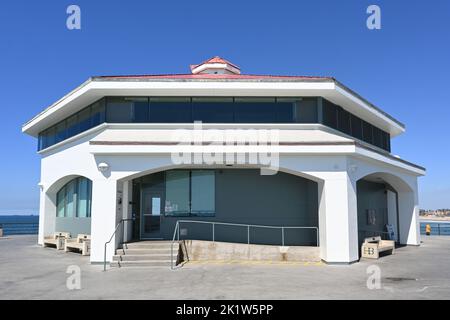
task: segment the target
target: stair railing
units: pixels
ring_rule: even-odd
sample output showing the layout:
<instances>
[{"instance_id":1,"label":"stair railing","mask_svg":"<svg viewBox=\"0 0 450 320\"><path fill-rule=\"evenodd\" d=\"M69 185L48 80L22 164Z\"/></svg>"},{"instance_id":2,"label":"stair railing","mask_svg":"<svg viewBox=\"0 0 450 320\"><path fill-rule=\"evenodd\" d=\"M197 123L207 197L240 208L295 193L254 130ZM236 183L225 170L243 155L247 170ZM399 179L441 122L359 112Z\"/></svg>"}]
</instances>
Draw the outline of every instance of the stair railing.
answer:
<instances>
[{"instance_id":1,"label":"stair railing","mask_svg":"<svg viewBox=\"0 0 450 320\"><path fill-rule=\"evenodd\" d=\"M171 246L171 269L174 270L175 269L174 262L174 253L173 246L176 240L179 244L180 238L180 223L189 223L208 224L212 225L212 241L215 242L215 226L217 225L230 226L245 227L247 231L247 244L250 245L251 244L250 237L250 228L256 228L277 229L281 230L281 245L285 247L285 230L290 229L308 229L315 230L316 234L316 246L319 247L319 232L318 227L292 226L276 226L258 225L242 224L219 222L204 221L192 220L178 220L175 226ZM185 249L187 253L187 246Z\"/></svg>"},{"instance_id":2,"label":"stair railing","mask_svg":"<svg viewBox=\"0 0 450 320\"><path fill-rule=\"evenodd\" d=\"M124 222L130 221L134 221L134 219L121 219L118 224L117 224L113 233L110 238L104 245L104 258L103 267L103 271L106 271L106 266L107 262L106 261L107 250L107 246L112 240L116 234L120 226L122 226L122 242L123 244L124 230L123 225L124 227Z\"/></svg>"}]
</instances>

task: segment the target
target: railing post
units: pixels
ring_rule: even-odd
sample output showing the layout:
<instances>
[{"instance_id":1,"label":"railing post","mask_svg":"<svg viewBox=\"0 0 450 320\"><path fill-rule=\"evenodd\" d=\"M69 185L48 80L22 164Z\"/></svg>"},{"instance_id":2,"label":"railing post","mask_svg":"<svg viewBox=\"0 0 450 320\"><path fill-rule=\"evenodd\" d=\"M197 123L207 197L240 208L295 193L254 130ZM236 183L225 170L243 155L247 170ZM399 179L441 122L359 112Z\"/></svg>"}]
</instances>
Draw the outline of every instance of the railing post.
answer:
<instances>
[{"instance_id":1,"label":"railing post","mask_svg":"<svg viewBox=\"0 0 450 320\"><path fill-rule=\"evenodd\" d=\"M107 245L105 242L104 249L104 266L103 271L106 271L106 251Z\"/></svg>"},{"instance_id":2,"label":"railing post","mask_svg":"<svg viewBox=\"0 0 450 320\"><path fill-rule=\"evenodd\" d=\"M179 242L180 238L180 226L178 222L177 224L177 239Z\"/></svg>"},{"instance_id":3,"label":"railing post","mask_svg":"<svg viewBox=\"0 0 450 320\"><path fill-rule=\"evenodd\" d=\"M173 271L173 242L172 240L171 247L171 268Z\"/></svg>"},{"instance_id":4,"label":"railing post","mask_svg":"<svg viewBox=\"0 0 450 320\"><path fill-rule=\"evenodd\" d=\"M284 248L284 242L285 244L284 237L284 227L281 228L282 232L282 245Z\"/></svg>"},{"instance_id":5,"label":"railing post","mask_svg":"<svg viewBox=\"0 0 450 320\"><path fill-rule=\"evenodd\" d=\"M320 246L319 241L319 232L318 228L314 229L316 230L316 246L319 247Z\"/></svg>"},{"instance_id":6,"label":"railing post","mask_svg":"<svg viewBox=\"0 0 450 320\"><path fill-rule=\"evenodd\" d=\"M440 222L439 224L438 222L438 234L440 237L441 233Z\"/></svg>"},{"instance_id":7,"label":"railing post","mask_svg":"<svg viewBox=\"0 0 450 320\"><path fill-rule=\"evenodd\" d=\"M213 221L212 225L213 229L212 227L212 238L214 244L215 241L215 224Z\"/></svg>"},{"instance_id":8,"label":"railing post","mask_svg":"<svg viewBox=\"0 0 450 320\"><path fill-rule=\"evenodd\" d=\"M249 246L250 243L250 225L247 225L247 239L248 237L247 242Z\"/></svg>"}]
</instances>

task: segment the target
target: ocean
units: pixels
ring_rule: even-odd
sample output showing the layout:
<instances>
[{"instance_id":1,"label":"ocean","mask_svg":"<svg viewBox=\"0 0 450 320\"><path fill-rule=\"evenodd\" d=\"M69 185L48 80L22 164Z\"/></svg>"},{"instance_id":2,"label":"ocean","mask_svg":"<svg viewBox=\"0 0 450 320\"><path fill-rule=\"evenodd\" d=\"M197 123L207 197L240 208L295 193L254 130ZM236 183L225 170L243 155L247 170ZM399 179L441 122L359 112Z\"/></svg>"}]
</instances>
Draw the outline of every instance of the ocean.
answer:
<instances>
[{"instance_id":1,"label":"ocean","mask_svg":"<svg viewBox=\"0 0 450 320\"><path fill-rule=\"evenodd\" d=\"M8 235L27 234L38 234L38 226L39 216L35 215L24 216L22 215L9 215L7 216L0 216L0 227L3 227L3 233L6 237ZM425 225L430 224L432 230L431 235L450 235L450 221L428 221L422 220L420 223L420 230L421 234L425 234Z\"/></svg>"},{"instance_id":2,"label":"ocean","mask_svg":"<svg viewBox=\"0 0 450 320\"><path fill-rule=\"evenodd\" d=\"M425 235L425 228L427 224L429 224L431 228L431 235L450 235L450 221L430 221L422 220L420 223L420 230L421 234Z\"/></svg>"},{"instance_id":3,"label":"ocean","mask_svg":"<svg viewBox=\"0 0 450 320\"><path fill-rule=\"evenodd\" d=\"M39 216L35 215L24 216L22 215L9 215L7 216L0 216L0 226L3 230L3 235L6 236L10 235L29 234L38 234L38 228Z\"/></svg>"}]
</instances>

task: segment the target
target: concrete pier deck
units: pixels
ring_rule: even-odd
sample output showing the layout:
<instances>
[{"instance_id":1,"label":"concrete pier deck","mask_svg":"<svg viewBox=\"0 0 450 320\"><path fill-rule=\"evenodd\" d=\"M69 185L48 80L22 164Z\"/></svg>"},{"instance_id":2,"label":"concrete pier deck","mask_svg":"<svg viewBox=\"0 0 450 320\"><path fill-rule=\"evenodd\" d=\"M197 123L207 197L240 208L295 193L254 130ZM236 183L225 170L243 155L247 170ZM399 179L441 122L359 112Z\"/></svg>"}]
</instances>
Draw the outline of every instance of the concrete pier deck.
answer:
<instances>
[{"instance_id":1,"label":"concrete pier deck","mask_svg":"<svg viewBox=\"0 0 450 320\"><path fill-rule=\"evenodd\" d=\"M400 247L393 255L384 257L378 260L365 260L351 265L333 266L320 263L285 263L220 261L187 263L183 268L173 271L168 268L148 268L110 269L106 272L102 272L102 266L89 264L89 258L75 253L67 253L37 246L37 236L13 236L0 240L0 299L450 299L450 237L423 237L422 247ZM65 284L70 274L66 273L69 266L79 266L81 273L81 290L69 290ZM372 266L378 266L381 273L381 289L371 289L367 288L368 270L372 270Z\"/></svg>"}]
</instances>

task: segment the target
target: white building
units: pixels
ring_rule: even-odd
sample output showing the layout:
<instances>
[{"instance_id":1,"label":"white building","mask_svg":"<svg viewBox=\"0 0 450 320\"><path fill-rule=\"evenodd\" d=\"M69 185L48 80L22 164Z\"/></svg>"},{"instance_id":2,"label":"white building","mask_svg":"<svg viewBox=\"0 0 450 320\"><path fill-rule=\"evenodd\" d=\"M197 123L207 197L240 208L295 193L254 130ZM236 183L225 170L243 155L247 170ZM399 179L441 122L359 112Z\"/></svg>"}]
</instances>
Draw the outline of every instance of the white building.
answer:
<instances>
[{"instance_id":1,"label":"white building","mask_svg":"<svg viewBox=\"0 0 450 320\"><path fill-rule=\"evenodd\" d=\"M364 237L386 233L386 224L393 225L399 244L420 245L417 177L425 175L425 169L393 155L390 149L390 139L405 132L404 125L334 79L322 77L244 75L236 65L217 56L198 65L191 66L191 74L93 77L23 125L23 132L38 138L41 161L39 242L56 231L69 231L74 237L78 233L90 233L92 238L91 262L102 262L105 243L113 235L113 240L107 251L108 262L123 240L171 239L177 219L278 226L299 226L318 227L321 259L329 263L350 263L359 260L359 245ZM268 145L251 143L222 144L221 135L229 132L251 139L250 133L267 134L272 139ZM291 230L285 238L289 245L316 245L316 237L311 230ZM268 150L270 162L252 162L248 156L244 162L232 158L222 161L210 162L211 155L262 154ZM246 242L246 231L236 229L217 230L216 237L226 241ZM253 242L279 245L279 235L252 231ZM207 239L211 234L210 229L188 228L183 233L185 238ZM181 163L176 161L185 152L196 152L197 160ZM260 175L268 164L279 171L271 175ZM125 232L114 232L118 224Z\"/></svg>"}]
</instances>

